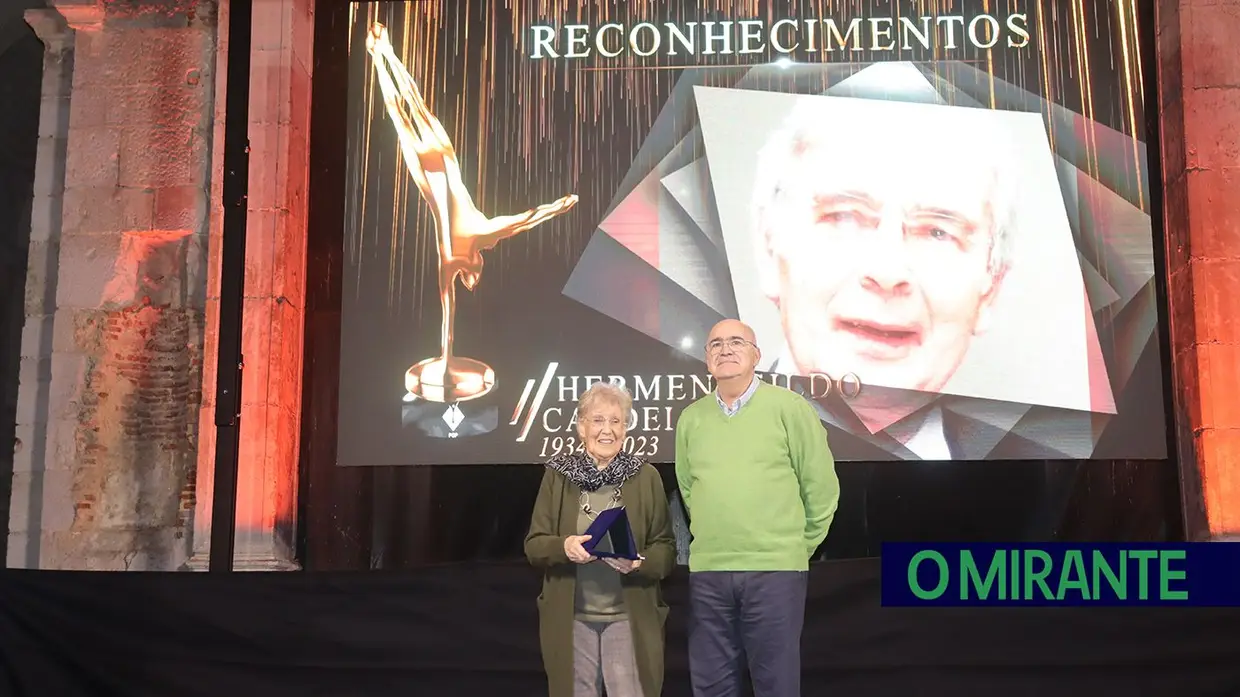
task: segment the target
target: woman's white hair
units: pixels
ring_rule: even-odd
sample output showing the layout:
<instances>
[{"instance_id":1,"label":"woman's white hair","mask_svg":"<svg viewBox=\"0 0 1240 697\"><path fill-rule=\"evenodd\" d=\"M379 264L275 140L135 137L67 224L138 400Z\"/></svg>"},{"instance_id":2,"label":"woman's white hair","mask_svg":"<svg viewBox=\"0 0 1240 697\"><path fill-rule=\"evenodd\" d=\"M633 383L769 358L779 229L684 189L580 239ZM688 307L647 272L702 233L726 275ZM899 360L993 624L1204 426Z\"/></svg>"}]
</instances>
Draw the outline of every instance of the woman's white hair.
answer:
<instances>
[{"instance_id":1,"label":"woman's white hair","mask_svg":"<svg viewBox=\"0 0 1240 697\"><path fill-rule=\"evenodd\" d=\"M632 426L632 396L625 386L607 382L599 382L590 386L580 397L576 409L576 417L579 424L598 409L598 405L602 403L612 404L619 406L624 415L626 429Z\"/></svg>"}]
</instances>

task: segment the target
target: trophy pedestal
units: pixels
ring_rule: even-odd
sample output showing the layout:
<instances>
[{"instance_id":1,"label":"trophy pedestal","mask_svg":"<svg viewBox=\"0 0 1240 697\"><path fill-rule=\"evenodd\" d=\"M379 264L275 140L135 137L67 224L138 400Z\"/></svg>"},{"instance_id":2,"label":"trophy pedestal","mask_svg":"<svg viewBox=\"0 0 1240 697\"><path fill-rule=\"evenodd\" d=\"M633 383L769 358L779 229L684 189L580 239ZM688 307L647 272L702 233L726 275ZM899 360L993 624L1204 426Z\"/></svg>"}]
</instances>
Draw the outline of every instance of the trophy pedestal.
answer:
<instances>
[{"instance_id":1,"label":"trophy pedestal","mask_svg":"<svg viewBox=\"0 0 1240 697\"><path fill-rule=\"evenodd\" d=\"M495 385L495 374L491 367L477 360L453 356L442 356L420 362L408 369L405 378L406 393L402 407L402 425L416 427L427 436L434 438L452 438L481 435L493 431L498 425L498 407L472 402L490 393Z\"/></svg>"},{"instance_id":2,"label":"trophy pedestal","mask_svg":"<svg viewBox=\"0 0 1240 697\"><path fill-rule=\"evenodd\" d=\"M411 367L405 375L405 385L409 394L426 401L449 404L472 400L484 396L495 387L495 374L491 367L477 360L453 356L426 359Z\"/></svg>"},{"instance_id":3,"label":"trophy pedestal","mask_svg":"<svg viewBox=\"0 0 1240 697\"><path fill-rule=\"evenodd\" d=\"M401 422L403 428L414 428L426 437L440 439L451 439L484 435L493 432L499 425L499 410L496 406L477 401L444 404L407 397L401 407Z\"/></svg>"}]
</instances>

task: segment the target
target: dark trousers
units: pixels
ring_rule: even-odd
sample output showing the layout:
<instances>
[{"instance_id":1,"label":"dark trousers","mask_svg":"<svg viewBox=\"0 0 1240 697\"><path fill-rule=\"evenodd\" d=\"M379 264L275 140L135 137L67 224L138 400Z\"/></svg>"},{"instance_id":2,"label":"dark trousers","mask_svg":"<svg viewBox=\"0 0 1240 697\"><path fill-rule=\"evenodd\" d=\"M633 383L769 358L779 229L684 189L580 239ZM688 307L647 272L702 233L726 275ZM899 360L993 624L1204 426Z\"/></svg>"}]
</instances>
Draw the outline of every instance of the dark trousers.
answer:
<instances>
[{"instance_id":1,"label":"dark trousers","mask_svg":"<svg viewBox=\"0 0 1240 697\"><path fill-rule=\"evenodd\" d=\"M799 697L801 681L801 640L809 573L790 571L771 572L694 572L690 574L689 654L691 679L694 697L739 697L742 693L742 659L747 663L755 697Z\"/></svg>"}]
</instances>

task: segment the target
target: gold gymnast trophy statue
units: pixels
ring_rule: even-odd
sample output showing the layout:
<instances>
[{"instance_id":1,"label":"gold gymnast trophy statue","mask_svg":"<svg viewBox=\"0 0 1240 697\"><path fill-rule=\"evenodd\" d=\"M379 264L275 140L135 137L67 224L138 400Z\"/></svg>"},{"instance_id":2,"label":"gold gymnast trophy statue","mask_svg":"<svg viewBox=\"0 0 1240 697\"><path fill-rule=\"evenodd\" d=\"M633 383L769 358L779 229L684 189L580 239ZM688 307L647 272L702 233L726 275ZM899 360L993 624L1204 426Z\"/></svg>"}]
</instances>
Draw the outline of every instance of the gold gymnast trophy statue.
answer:
<instances>
[{"instance_id":1,"label":"gold gymnast trophy statue","mask_svg":"<svg viewBox=\"0 0 1240 697\"><path fill-rule=\"evenodd\" d=\"M574 194L515 215L488 217L479 211L465 185L454 148L441 123L429 109L414 80L396 54L383 24L373 23L365 43L372 58L388 115L394 124L405 163L423 199L430 208L437 229L438 285L442 314L439 356L421 361L409 368L405 375L406 401L416 398L453 405L485 395L495 386L494 370L481 361L454 355L455 286L458 276L469 291L475 290L483 270L482 252L492 249L498 242L524 232L571 209L579 199Z\"/></svg>"}]
</instances>

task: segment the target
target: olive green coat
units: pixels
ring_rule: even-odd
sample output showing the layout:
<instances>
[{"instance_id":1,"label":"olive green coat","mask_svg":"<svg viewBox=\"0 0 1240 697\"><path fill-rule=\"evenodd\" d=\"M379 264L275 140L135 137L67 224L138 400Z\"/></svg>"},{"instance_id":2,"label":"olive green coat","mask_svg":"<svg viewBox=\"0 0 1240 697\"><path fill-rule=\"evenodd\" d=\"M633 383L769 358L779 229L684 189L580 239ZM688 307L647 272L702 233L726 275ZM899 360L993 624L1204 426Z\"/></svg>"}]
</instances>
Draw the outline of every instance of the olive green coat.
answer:
<instances>
[{"instance_id":1,"label":"olive green coat","mask_svg":"<svg viewBox=\"0 0 1240 697\"><path fill-rule=\"evenodd\" d=\"M549 686L549 697L572 697L574 675L573 626L575 617L576 565L568 560L564 550L565 537L577 534L580 489L559 472L546 469L533 511L530 530L525 540L525 551L530 563L544 570L543 590L537 600L540 619L540 644ZM650 464L643 464L639 472L623 485L623 501L638 550L646 558L638 569L622 578L626 608L634 641L634 650L644 697L660 697L664 675L664 629L668 608L661 596L659 582L672 572L676 559L673 534L665 490L659 473Z\"/></svg>"}]
</instances>

